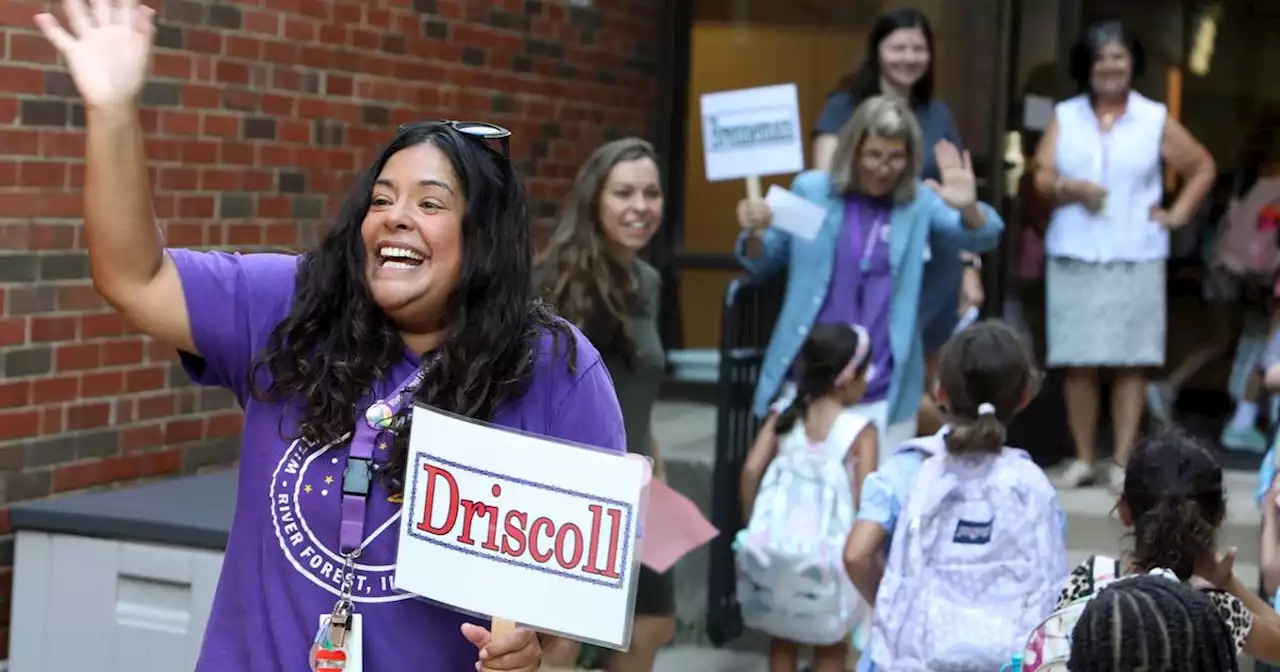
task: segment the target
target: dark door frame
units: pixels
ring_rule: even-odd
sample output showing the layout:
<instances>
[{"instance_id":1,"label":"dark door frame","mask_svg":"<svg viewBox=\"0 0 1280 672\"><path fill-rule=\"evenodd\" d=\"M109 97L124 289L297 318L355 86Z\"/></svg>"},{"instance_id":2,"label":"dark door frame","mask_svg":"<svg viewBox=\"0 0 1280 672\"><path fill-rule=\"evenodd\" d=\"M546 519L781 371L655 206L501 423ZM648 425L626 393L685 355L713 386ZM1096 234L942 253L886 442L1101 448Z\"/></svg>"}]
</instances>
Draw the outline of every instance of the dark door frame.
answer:
<instances>
[{"instance_id":1,"label":"dark door frame","mask_svg":"<svg viewBox=\"0 0 1280 672\"><path fill-rule=\"evenodd\" d=\"M664 223L651 249L652 258L663 279L659 317L660 335L667 350L680 349L684 345L680 299L680 270L686 267L681 250L684 230L685 166L692 30L694 13L693 0L660 0L659 82L658 113L654 144L665 163Z\"/></svg>"}]
</instances>

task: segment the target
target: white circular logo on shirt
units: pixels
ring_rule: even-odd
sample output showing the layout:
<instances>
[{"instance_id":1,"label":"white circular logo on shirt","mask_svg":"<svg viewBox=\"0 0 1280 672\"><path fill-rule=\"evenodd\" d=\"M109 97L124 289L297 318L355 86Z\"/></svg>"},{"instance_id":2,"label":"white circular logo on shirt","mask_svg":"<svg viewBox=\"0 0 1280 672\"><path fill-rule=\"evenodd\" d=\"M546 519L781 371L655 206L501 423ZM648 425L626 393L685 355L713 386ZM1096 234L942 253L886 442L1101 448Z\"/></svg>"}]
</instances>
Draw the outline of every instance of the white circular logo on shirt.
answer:
<instances>
[{"instance_id":1,"label":"white circular logo on shirt","mask_svg":"<svg viewBox=\"0 0 1280 672\"><path fill-rule=\"evenodd\" d=\"M272 476L270 491L272 525L280 547L290 564L303 576L336 597L340 596L343 561L337 550L339 522L341 517L342 477L346 462L344 450L335 442L318 449L311 449L296 439L284 454ZM412 595L394 590L393 585L395 563L378 565L355 562L352 601L362 603L381 603L413 599ZM388 534L392 544L399 530L400 511L398 507L387 519L372 527L366 522L366 536L361 545L363 550ZM309 522L323 522L330 531L323 539L313 532Z\"/></svg>"}]
</instances>

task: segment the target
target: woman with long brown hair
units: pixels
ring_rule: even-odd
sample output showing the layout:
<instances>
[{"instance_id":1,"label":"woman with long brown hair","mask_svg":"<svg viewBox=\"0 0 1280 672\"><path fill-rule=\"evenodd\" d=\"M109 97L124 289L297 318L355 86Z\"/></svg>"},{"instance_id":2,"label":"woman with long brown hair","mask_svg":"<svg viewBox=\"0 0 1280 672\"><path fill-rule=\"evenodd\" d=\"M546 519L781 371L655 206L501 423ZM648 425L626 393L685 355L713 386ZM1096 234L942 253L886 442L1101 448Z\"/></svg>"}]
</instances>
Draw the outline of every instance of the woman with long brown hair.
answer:
<instances>
[{"instance_id":1,"label":"woman with long brown hair","mask_svg":"<svg viewBox=\"0 0 1280 672\"><path fill-rule=\"evenodd\" d=\"M579 171L550 242L536 264L537 284L545 298L568 320L578 326L597 347L614 382L625 423L628 452L652 457L656 477L665 478L657 443L651 432L651 414L665 370L666 359L657 324L661 280L658 271L638 256L662 225L663 194L656 154L648 141L628 137L601 146L589 157ZM635 623L629 652L611 655L605 667L612 672L651 671L656 653L675 633L673 577L642 568L636 594ZM577 646L552 646L547 661L552 664L570 663L576 656Z\"/></svg>"}]
</instances>

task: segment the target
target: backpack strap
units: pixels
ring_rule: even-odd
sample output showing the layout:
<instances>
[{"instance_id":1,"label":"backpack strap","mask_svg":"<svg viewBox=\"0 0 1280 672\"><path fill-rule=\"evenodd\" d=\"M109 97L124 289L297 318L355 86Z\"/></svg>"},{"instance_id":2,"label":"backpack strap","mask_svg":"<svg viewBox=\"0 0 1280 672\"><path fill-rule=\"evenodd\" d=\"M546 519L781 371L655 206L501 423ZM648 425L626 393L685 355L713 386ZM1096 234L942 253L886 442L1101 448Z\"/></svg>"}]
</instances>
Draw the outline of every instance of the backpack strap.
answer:
<instances>
[{"instance_id":1,"label":"backpack strap","mask_svg":"<svg viewBox=\"0 0 1280 672\"><path fill-rule=\"evenodd\" d=\"M1120 560L1107 556L1095 555L1090 558L1090 589L1087 594L1093 594L1102 587L1120 578Z\"/></svg>"},{"instance_id":2,"label":"backpack strap","mask_svg":"<svg viewBox=\"0 0 1280 672\"><path fill-rule=\"evenodd\" d=\"M847 411L842 413L837 417L829 431L825 444L828 455L841 461L846 460L853 443L870 423L869 419Z\"/></svg>"},{"instance_id":3,"label":"backpack strap","mask_svg":"<svg viewBox=\"0 0 1280 672\"><path fill-rule=\"evenodd\" d=\"M922 453L927 457L931 457L942 454L945 454L946 450L944 438L947 430L948 429L944 428L932 436L917 437L909 440L892 449L894 453L905 452L918 452Z\"/></svg>"}]
</instances>

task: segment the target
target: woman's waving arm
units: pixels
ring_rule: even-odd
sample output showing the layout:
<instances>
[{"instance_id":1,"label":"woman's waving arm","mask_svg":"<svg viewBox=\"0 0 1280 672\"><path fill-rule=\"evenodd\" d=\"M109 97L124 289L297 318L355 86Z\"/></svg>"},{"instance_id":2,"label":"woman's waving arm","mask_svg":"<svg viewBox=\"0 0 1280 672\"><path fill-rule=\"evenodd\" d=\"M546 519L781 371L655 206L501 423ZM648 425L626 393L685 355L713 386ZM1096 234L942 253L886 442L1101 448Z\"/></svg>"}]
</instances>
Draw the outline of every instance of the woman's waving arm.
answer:
<instances>
[{"instance_id":1,"label":"woman's waving arm","mask_svg":"<svg viewBox=\"0 0 1280 672\"><path fill-rule=\"evenodd\" d=\"M137 105L146 80L155 31L153 10L130 2L104 12L98 7L94 18L82 0L65 2L67 29L50 14L39 14L35 20L40 29L64 58L85 104L87 130L84 199L85 236L94 286L102 296L142 331L182 351L196 352L178 272L165 252L153 207L142 132Z\"/></svg>"}]
</instances>

